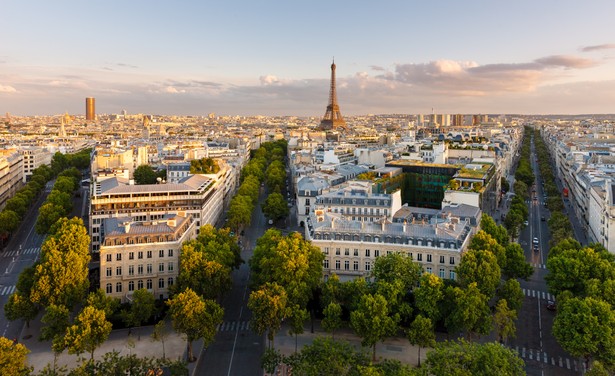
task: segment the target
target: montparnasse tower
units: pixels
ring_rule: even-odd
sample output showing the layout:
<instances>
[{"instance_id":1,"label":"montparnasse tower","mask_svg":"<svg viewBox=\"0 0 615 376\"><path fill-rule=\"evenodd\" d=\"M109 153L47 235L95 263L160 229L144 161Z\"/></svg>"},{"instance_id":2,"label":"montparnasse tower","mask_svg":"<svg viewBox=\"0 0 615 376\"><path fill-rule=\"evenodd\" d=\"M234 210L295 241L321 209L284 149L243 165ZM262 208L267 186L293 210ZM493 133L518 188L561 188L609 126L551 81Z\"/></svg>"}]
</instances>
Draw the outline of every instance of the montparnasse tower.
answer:
<instances>
[{"instance_id":1,"label":"montparnasse tower","mask_svg":"<svg viewBox=\"0 0 615 376\"><path fill-rule=\"evenodd\" d=\"M336 66L333 59L331 66L331 77L329 98L328 103L325 114L320 124L320 130L329 130L339 128L346 129L346 123L343 118L338 105L336 90Z\"/></svg>"}]
</instances>

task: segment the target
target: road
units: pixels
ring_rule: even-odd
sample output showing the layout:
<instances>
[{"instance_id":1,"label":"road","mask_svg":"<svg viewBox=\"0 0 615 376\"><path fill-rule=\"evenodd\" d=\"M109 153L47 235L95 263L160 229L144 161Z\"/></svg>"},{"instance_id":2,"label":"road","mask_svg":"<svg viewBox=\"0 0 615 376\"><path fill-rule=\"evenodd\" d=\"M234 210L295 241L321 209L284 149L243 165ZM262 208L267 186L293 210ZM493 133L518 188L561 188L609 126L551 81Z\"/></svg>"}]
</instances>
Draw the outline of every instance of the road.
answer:
<instances>
[{"instance_id":1,"label":"road","mask_svg":"<svg viewBox=\"0 0 615 376\"><path fill-rule=\"evenodd\" d=\"M545 265L548 255L550 234L546 220L550 217L550 212L544 204L544 191L541 184L542 181L536 160L535 146L532 139L531 150L531 164L534 171L536 192L531 194L538 199L532 199L527 202L529 206L529 213L528 226L520 231L519 243L524 249L526 260L534 266L534 274L526 281L520 281L525 297L517 323L517 338L509 340L508 346L517 351L526 363L526 370L528 375L578 375L582 373L583 362L567 354L556 341L551 332L555 313L546 309L546 301L555 299L549 292L544 278L548 273ZM532 241L534 237L538 238L539 250L533 251Z\"/></svg>"}]
</instances>

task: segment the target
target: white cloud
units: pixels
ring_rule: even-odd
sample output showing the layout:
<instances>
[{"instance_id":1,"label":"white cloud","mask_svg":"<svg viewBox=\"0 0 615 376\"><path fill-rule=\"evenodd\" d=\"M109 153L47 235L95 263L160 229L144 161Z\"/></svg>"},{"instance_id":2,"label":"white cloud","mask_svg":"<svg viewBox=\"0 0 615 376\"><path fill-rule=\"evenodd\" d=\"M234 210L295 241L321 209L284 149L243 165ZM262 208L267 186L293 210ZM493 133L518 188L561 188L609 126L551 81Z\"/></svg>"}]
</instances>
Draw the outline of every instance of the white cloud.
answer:
<instances>
[{"instance_id":1,"label":"white cloud","mask_svg":"<svg viewBox=\"0 0 615 376\"><path fill-rule=\"evenodd\" d=\"M187 91L184 89L178 89L172 86L168 86L163 89L163 92L173 94L184 93Z\"/></svg>"},{"instance_id":2,"label":"white cloud","mask_svg":"<svg viewBox=\"0 0 615 376\"><path fill-rule=\"evenodd\" d=\"M0 93L14 93L18 91L12 86L8 85L4 85L0 84Z\"/></svg>"}]
</instances>

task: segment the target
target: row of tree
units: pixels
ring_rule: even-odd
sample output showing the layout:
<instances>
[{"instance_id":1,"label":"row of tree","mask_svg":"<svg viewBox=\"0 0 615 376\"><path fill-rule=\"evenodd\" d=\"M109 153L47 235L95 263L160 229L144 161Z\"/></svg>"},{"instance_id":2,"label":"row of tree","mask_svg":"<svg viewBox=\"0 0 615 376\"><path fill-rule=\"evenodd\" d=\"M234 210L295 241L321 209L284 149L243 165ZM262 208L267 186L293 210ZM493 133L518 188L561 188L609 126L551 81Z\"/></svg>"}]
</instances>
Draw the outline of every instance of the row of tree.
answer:
<instances>
[{"instance_id":1,"label":"row of tree","mask_svg":"<svg viewBox=\"0 0 615 376\"><path fill-rule=\"evenodd\" d=\"M519 152L520 156L517 168L515 174L515 180L513 187L515 194L512 198L509 210L504 221L506 228L512 239L518 237L520 229L523 224L529 217L529 211L526 202L530 197L530 191L529 187L533 184L535 178L532 170L530 161L531 147L531 137L530 132L527 127L524 132L524 136Z\"/></svg>"},{"instance_id":2,"label":"row of tree","mask_svg":"<svg viewBox=\"0 0 615 376\"><path fill-rule=\"evenodd\" d=\"M80 185L81 175L80 171L76 167L71 167L60 172L55 182L52 190L39 210L39 214L35 226L36 232L42 235L47 234L54 223L60 218L69 216L73 208L72 196L75 190L79 189Z\"/></svg>"}]
</instances>

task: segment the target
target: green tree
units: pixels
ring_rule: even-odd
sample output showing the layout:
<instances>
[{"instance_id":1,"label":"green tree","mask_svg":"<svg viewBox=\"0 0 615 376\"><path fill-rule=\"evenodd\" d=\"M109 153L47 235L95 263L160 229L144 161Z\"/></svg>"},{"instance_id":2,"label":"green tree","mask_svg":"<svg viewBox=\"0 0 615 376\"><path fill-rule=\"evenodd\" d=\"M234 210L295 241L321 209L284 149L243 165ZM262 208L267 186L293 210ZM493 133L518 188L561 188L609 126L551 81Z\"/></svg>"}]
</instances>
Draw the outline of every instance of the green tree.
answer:
<instances>
[{"instance_id":1,"label":"green tree","mask_svg":"<svg viewBox=\"0 0 615 376\"><path fill-rule=\"evenodd\" d=\"M23 295L18 291L10 295L8 302L4 305L4 309L5 315L8 320L13 321L20 319L24 320L28 328L29 326L29 322L37 316L38 312L38 308L28 297Z\"/></svg>"},{"instance_id":2,"label":"green tree","mask_svg":"<svg viewBox=\"0 0 615 376\"><path fill-rule=\"evenodd\" d=\"M290 320L290 329L289 334L294 335L295 337L295 353L297 352L298 340L298 335L304 333L304 325L305 321L310 317L306 309L299 306L300 305L295 305L291 307L290 306L288 312L288 316Z\"/></svg>"},{"instance_id":3,"label":"green tree","mask_svg":"<svg viewBox=\"0 0 615 376\"><path fill-rule=\"evenodd\" d=\"M139 326L151 317L155 310L155 299L152 293L143 288L133 292L133 299L129 309L122 311L122 317L124 321L130 328Z\"/></svg>"},{"instance_id":4,"label":"green tree","mask_svg":"<svg viewBox=\"0 0 615 376\"><path fill-rule=\"evenodd\" d=\"M230 230L227 228L217 229L209 223L200 228L199 234L196 241L204 246L203 250L206 256L207 260L215 261L229 268L237 269L243 261L240 256L241 249L237 243L236 237L230 235Z\"/></svg>"},{"instance_id":5,"label":"green tree","mask_svg":"<svg viewBox=\"0 0 615 376\"><path fill-rule=\"evenodd\" d=\"M496 240L499 245L503 246L507 246L509 241L509 237L507 232L504 226L496 224L492 217L484 213L481 218L481 230L482 230Z\"/></svg>"},{"instance_id":6,"label":"green tree","mask_svg":"<svg viewBox=\"0 0 615 376\"><path fill-rule=\"evenodd\" d=\"M18 227L20 223L20 218L18 214L14 211L5 209L0 212L0 236L6 236L11 233L15 231Z\"/></svg>"},{"instance_id":7,"label":"green tree","mask_svg":"<svg viewBox=\"0 0 615 376\"><path fill-rule=\"evenodd\" d=\"M282 287L274 283L266 283L258 290L251 292L248 302L248 307L252 313L252 318L250 323L251 327L257 334L261 335L267 332L267 336L269 341L269 348L273 347L275 334L280 328L283 319L288 316L289 311L288 306L288 300L286 292Z\"/></svg>"},{"instance_id":8,"label":"green tree","mask_svg":"<svg viewBox=\"0 0 615 376\"><path fill-rule=\"evenodd\" d=\"M385 281L391 283L398 281L402 281L402 289L404 294L414 288L417 284L421 275L421 266L410 258L397 253L391 253L386 255L376 258L372 272L372 277L377 281Z\"/></svg>"},{"instance_id":9,"label":"green tree","mask_svg":"<svg viewBox=\"0 0 615 376\"><path fill-rule=\"evenodd\" d=\"M222 323L224 311L218 304L211 300L204 300L188 287L184 292L180 293L174 298L167 301L172 319L174 329L178 332L186 335L188 348L188 361L195 361L192 349L192 342L198 339L202 338L204 347L206 347L214 340L217 325Z\"/></svg>"},{"instance_id":10,"label":"green tree","mask_svg":"<svg viewBox=\"0 0 615 376\"><path fill-rule=\"evenodd\" d=\"M288 216L289 210L287 203L281 193L273 192L267 196L262 206L263 213L268 219L277 220Z\"/></svg>"},{"instance_id":11,"label":"green tree","mask_svg":"<svg viewBox=\"0 0 615 376\"><path fill-rule=\"evenodd\" d=\"M351 326L357 335L361 337L363 346L372 348L372 358L375 362L376 356L376 344L381 341L394 334L398 326L399 317L390 317L388 304L384 297L378 294L374 295L369 294L362 297L357 310L351 312L350 319Z\"/></svg>"},{"instance_id":12,"label":"green tree","mask_svg":"<svg viewBox=\"0 0 615 376\"><path fill-rule=\"evenodd\" d=\"M29 203L22 197L14 196L6 201L5 205L4 210L12 211L18 214L19 218L23 218L27 210Z\"/></svg>"},{"instance_id":13,"label":"green tree","mask_svg":"<svg viewBox=\"0 0 615 376\"><path fill-rule=\"evenodd\" d=\"M160 341L162 345L163 353L163 360L166 359L165 345L165 341L169 334L165 320L160 320L156 325L155 323L154 328L151 337L153 341Z\"/></svg>"},{"instance_id":14,"label":"green tree","mask_svg":"<svg viewBox=\"0 0 615 376\"><path fill-rule=\"evenodd\" d=\"M227 217L228 221L228 226L236 231L240 228L244 226L250 226L252 214L254 207L251 197L247 196L240 195L236 195L231 201Z\"/></svg>"},{"instance_id":15,"label":"green tree","mask_svg":"<svg viewBox=\"0 0 615 376\"><path fill-rule=\"evenodd\" d=\"M488 303L488 298L483 294L479 290L475 281L463 289L455 287L452 292L453 302L454 308L449 316L446 317L445 321L449 329L465 330L469 339L472 339L474 334L483 335L488 334L491 329L491 315Z\"/></svg>"},{"instance_id":16,"label":"green tree","mask_svg":"<svg viewBox=\"0 0 615 376\"><path fill-rule=\"evenodd\" d=\"M593 358L612 364L615 359L615 314L611 306L603 301L592 298L575 298L559 301L557 314L553 324L553 334L564 349L572 355L584 358L587 369L591 368L590 363Z\"/></svg>"},{"instance_id":17,"label":"green tree","mask_svg":"<svg viewBox=\"0 0 615 376\"><path fill-rule=\"evenodd\" d=\"M429 318L424 317L419 314L415 318L407 332L407 337L410 343L414 345L418 346L418 365L420 368L421 362L421 348L427 347L431 347L435 346L435 334L432 322Z\"/></svg>"},{"instance_id":18,"label":"green tree","mask_svg":"<svg viewBox=\"0 0 615 376\"><path fill-rule=\"evenodd\" d=\"M497 293L499 300L506 300L509 308L518 312L521 307L524 297L522 289L519 282L514 279L509 279L502 282L499 287Z\"/></svg>"},{"instance_id":19,"label":"green tree","mask_svg":"<svg viewBox=\"0 0 615 376\"><path fill-rule=\"evenodd\" d=\"M525 374L523 361L515 351L502 346L497 343L487 343L481 344L465 341L462 339L457 342L449 341L441 342L437 343L435 349L431 351L427 354L427 359L423 367L425 374L432 375L480 376L524 376Z\"/></svg>"},{"instance_id":20,"label":"green tree","mask_svg":"<svg viewBox=\"0 0 615 376\"><path fill-rule=\"evenodd\" d=\"M292 364L293 374L309 376L336 376L357 375L357 366L366 366L370 363L368 357L363 353L356 350L350 343L343 341L336 341L330 338L324 337L316 337L312 343L303 347L299 356L293 357L288 363Z\"/></svg>"},{"instance_id":21,"label":"green tree","mask_svg":"<svg viewBox=\"0 0 615 376\"><path fill-rule=\"evenodd\" d=\"M51 226L57 222L65 213L63 207L57 206L52 203L44 203L39 209L39 214L35 225L35 229L38 234L44 235L48 233Z\"/></svg>"},{"instance_id":22,"label":"green tree","mask_svg":"<svg viewBox=\"0 0 615 376\"><path fill-rule=\"evenodd\" d=\"M444 296L444 290L443 292L444 285L442 279L431 273L424 273L419 282L419 287L414 290L415 302L417 308L423 315L423 316L428 318L435 322L440 318L440 304Z\"/></svg>"},{"instance_id":23,"label":"green tree","mask_svg":"<svg viewBox=\"0 0 615 376\"><path fill-rule=\"evenodd\" d=\"M73 207L72 199L71 194L58 190L54 189L48 196L46 200L46 204L53 204L54 206L62 208L61 215L65 215L71 211Z\"/></svg>"},{"instance_id":24,"label":"green tree","mask_svg":"<svg viewBox=\"0 0 615 376\"><path fill-rule=\"evenodd\" d=\"M506 252L504 247L494 238L483 230L481 230L473 236L468 247L468 249L479 251L479 250L483 250L489 251L496 256L497 262L502 270L506 265Z\"/></svg>"},{"instance_id":25,"label":"green tree","mask_svg":"<svg viewBox=\"0 0 615 376\"><path fill-rule=\"evenodd\" d=\"M45 313L41 319L42 324L43 323L47 325L41 329L41 333L40 340L52 341L52 348L54 355L53 370L57 372L57 358L61 352L63 352L66 346L64 339L67 329L70 325L70 313L66 307L62 306L57 306L53 304L46 308Z\"/></svg>"},{"instance_id":26,"label":"green tree","mask_svg":"<svg viewBox=\"0 0 615 376\"><path fill-rule=\"evenodd\" d=\"M498 338L499 342L505 344L507 343L507 338L514 337L516 332L515 321L517 319L517 315L516 311L508 308L508 305L506 300L503 299L498 301L493 318L494 324Z\"/></svg>"},{"instance_id":27,"label":"green tree","mask_svg":"<svg viewBox=\"0 0 615 376\"><path fill-rule=\"evenodd\" d=\"M220 168L217 160L210 158L203 158L201 159L196 159L191 161L190 168L190 173L195 174L216 174L219 172Z\"/></svg>"},{"instance_id":28,"label":"green tree","mask_svg":"<svg viewBox=\"0 0 615 376\"><path fill-rule=\"evenodd\" d=\"M106 317L111 317L115 313L118 308L120 304L119 299L108 296L106 294L102 289L98 289L89 293L86 302L86 306L92 306L105 312Z\"/></svg>"},{"instance_id":29,"label":"green tree","mask_svg":"<svg viewBox=\"0 0 615 376\"><path fill-rule=\"evenodd\" d=\"M56 180L54 184L53 189L54 190L70 194L75 190L78 188L77 183L74 178L67 176L59 176Z\"/></svg>"},{"instance_id":30,"label":"green tree","mask_svg":"<svg viewBox=\"0 0 615 376\"><path fill-rule=\"evenodd\" d=\"M107 321L104 311L86 305L75 319L75 324L67 328L64 340L70 354L80 354L87 351L90 355L90 361L93 361L96 348L106 341L112 329L112 324Z\"/></svg>"},{"instance_id":31,"label":"green tree","mask_svg":"<svg viewBox=\"0 0 615 376\"><path fill-rule=\"evenodd\" d=\"M33 368L27 365L27 355L29 351L24 345L14 342L5 337L0 337L0 375L28 376Z\"/></svg>"},{"instance_id":32,"label":"green tree","mask_svg":"<svg viewBox=\"0 0 615 376\"><path fill-rule=\"evenodd\" d=\"M471 249L465 252L457 269L457 271L461 285L466 287L473 283L476 283L481 292L488 298L493 297L500 280L501 274L497 260L493 253L487 250L477 250Z\"/></svg>"},{"instance_id":33,"label":"green tree","mask_svg":"<svg viewBox=\"0 0 615 376\"><path fill-rule=\"evenodd\" d=\"M232 282L230 274L232 270L216 261L209 261L202 245L197 241L184 243L180 257L180 271L176 287L177 291L181 291L189 287L199 295L207 299L215 299L219 297L230 289Z\"/></svg>"},{"instance_id":34,"label":"green tree","mask_svg":"<svg viewBox=\"0 0 615 376\"><path fill-rule=\"evenodd\" d=\"M135 184L139 185L146 184L157 184L157 175L151 166L147 165L142 165L137 167L134 171L133 175L135 182Z\"/></svg>"},{"instance_id":35,"label":"green tree","mask_svg":"<svg viewBox=\"0 0 615 376\"><path fill-rule=\"evenodd\" d=\"M51 165L51 169L54 175L58 176L57 175L65 169L69 167L69 164L68 157L62 153L58 151L52 156Z\"/></svg>"},{"instance_id":36,"label":"green tree","mask_svg":"<svg viewBox=\"0 0 615 376\"><path fill-rule=\"evenodd\" d=\"M42 245L40 262L35 266L34 281L31 296L32 301L45 307L51 304L64 305L70 310L76 303L83 301L86 295L89 284L88 276L89 272L88 266L90 260L89 243L90 239L81 219L75 218L69 220L62 217L51 229L51 233Z\"/></svg>"},{"instance_id":37,"label":"green tree","mask_svg":"<svg viewBox=\"0 0 615 376\"><path fill-rule=\"evenodd\" d=\"M523 250L518 243L511 243L506 246L505 251L506 263L502 270L502 274L508 279L520 278L526 280L533 274L533 269L531 265L526 262Z\"/></svg>"},{"instance_id":38,"label":"green tree","mask_svg":"<svg viewBox=\"0 0 615 376\"><path fill-rule=\"evenodd\" d=\"M324 317L321 323L322 326L325 331L332 334L333 340L335 335L335 330L341 327L342 323L342 310L341 305L335 302L330 302L323 311Z\"/></svg>"}]
</instances>

